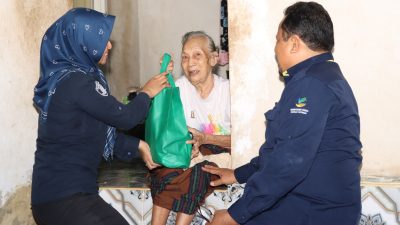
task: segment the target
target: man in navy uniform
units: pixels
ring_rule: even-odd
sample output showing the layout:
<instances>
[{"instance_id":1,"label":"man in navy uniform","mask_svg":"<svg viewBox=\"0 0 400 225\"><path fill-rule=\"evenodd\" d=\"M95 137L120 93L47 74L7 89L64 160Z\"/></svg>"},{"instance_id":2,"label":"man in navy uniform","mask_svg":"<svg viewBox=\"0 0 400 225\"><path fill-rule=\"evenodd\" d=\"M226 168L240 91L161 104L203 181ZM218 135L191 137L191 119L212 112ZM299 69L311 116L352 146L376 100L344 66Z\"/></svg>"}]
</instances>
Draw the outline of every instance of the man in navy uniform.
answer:
<instances>
[{"instance_id":1,"label":"man in navy uniform","mask_svg":"<svg viewBox=\"0 0 400 225\"><path fill-rule=\"evenodd\" d=\"M361 144L359 136L360 132L360 123L357 104L351 89L331 53L334 46L333 24L327 12L321 5L314 2L297 2L285 10L284 17L279 26L276 38L275 52L280 71L284 79L285 87L279 101L272 110L265 113L267 127L264 144L260 147L259 155L246 164L234 170L211 167L203 167L204 170L220 176L219 180L212 182L212 185L230 184L235 182L246 183L243 196L227 210L218 210L210 224L283 225L357 225L361 212L360 187L360 175L359 171L362 158L360 154Z\"/></svg>"}]
</instances>

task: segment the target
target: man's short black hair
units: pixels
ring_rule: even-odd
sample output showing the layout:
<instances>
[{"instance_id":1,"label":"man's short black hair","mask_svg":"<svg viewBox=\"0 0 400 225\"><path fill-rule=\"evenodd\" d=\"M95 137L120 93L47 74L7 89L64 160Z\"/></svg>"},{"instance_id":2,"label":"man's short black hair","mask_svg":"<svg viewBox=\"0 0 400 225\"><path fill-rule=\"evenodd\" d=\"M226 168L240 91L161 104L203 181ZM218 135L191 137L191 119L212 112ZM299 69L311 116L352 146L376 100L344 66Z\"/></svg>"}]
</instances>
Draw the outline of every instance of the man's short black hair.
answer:
<instances>
[{"instance_id":1,"label":"man's short black hair","mask_svg":"<svg viewBox=\"0 0 400 225\"><path fill-rule=\"evenodd\" d=\"M316 51L332 51L334 44L334 37L333 24L329 15L327 11L323 7L323 6L315 2L297 2L286 9L284 13L285 17L281 23L281 27L283 32L283 36L284 40L288 40L289 37L293 35L298 35L301 39L311 50Z\"/></svg>"}]
</instances>

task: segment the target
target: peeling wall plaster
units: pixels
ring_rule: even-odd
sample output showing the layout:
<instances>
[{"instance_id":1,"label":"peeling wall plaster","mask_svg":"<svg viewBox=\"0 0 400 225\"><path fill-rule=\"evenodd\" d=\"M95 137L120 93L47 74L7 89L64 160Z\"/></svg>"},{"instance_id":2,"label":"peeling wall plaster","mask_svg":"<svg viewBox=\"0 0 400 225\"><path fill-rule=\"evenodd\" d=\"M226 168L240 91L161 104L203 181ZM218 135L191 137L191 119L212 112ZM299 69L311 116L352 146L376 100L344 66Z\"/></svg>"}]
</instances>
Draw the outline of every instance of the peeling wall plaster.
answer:
<instances>
[{"instance_id":1,"label":"peeling wall plaster","mask_svg":"<svg viewBox=\"0 0 400 225\"><path fill-rule=\"evenodd\" d=\"M233 164L236 167L246 163L258 153L258 149L264 140L265 121L263 113L271 106L273 101L276 100L282 87L275 69L275 64L273 50L275 28L268 26L269 18L265 11L269 7L266 1L250 1L242 0L228 3L230 31L229 29L230 60L232 116Z\"/></svg>"},{"instance_id":2,"label":"peeling wall plaster","mask_svg":"<svg viewBox=\"0 0 400 225\"><path fill-rule=\"evenodd\" d=\"M0 225L36 225L33 219L30 207L31 186L26 186L16 189L13 193L8 199L6 203L0 209Z\"/></svg>"},{"instance_id":3,"label":"peeling wall plaster","mask_svg":"<svg viewBox=\"0 0 400 225\"><path fill-rule=\"evenodd\" d=\"M59 17L72 7L72 1L56 0L52 1L42 0L28 0L24 1L8 0L2 0L0 10L0 27L1 31L0 40L1 45L0 52L0 113L1 117L0 122L0 149L1 153L0 162L0 207L6 202L9 197L16 189L16 187L30 183L34 155L37 124L37 113L32 104L33 88L37 81L39 76L39 51L41 38L47 28L55 19Z\"/></svg>"}]
</instances>

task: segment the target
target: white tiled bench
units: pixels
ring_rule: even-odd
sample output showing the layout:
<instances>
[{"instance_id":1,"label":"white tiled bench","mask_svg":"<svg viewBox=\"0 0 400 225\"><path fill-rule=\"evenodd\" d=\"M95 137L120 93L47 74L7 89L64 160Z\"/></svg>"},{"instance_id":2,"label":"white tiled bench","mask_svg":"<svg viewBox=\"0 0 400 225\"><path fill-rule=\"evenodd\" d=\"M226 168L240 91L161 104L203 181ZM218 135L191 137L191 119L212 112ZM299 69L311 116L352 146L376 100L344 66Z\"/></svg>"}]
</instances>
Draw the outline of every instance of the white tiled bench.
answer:
<instances>
[{"instance_id":1,"label":"white tiled bench","mask_svg":"<svg viewBox=\"0 0 400 225\"><path fill-rule=\"evenodd\" d=\"M100 195L123 215L130 224L147 225L151 223L152 200L150 190L146 178L147 170L139 159L130 163L111 162L111 166L103 163L99 177ZM400 225L400 178L394 178L364 177L362 181L362 215L359 225ZM226 209L238 199L243 194L244 185L232 185L225 189L216 190L206 199L205 203L201 208L202 214L207 216L212 212L219 209ZM171 213L168 219L168 225L175 225L175 214ZM204 222L200 216L196 216L192 224L200 225Z\"/></svg>"},{"instance_id":2,"label":"white tiled bench","mask_svg":"<svg viewBox=\"0 0 400 225\"><path fill-rule=\"evenodd\" d=\"M150 190L148 187L148 181L146 178L148 171L144 165L140 160L134 160L133 162L127 163L112 161L111 165L107 163L102 164L98 181L100 186L100 196L118 210L130 224L145 225L150 224L151 220L152 206L152 200ZM219 189L214 191L206 200L204 205L200 208L201 212L204 216L209 217L211 213L219 209L226 209L241 196L244 187L240 185L234 185L224 189ZM192 223L198 225L205 223L200 215L196 215L196 216ZM171 213L168 219L168 225L175 224L175 213Z\"/></svg>"}]
</instances>

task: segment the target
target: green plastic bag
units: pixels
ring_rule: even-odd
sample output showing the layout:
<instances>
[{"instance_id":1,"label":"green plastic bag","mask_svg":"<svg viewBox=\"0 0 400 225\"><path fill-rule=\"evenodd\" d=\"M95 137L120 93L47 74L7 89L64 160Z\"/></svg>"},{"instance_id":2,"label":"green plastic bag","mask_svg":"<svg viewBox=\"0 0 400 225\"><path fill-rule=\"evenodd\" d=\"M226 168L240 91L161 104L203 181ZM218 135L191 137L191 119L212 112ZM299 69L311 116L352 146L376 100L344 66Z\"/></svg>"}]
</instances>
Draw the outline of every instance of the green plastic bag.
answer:
<instances>
[{"instance_id":1,"label":"green plastic bag","mask_svg":"<svg viewBox=\"0 0 400 225\"><path fill-rule=\"evenodd\" d=\"M190 163L192 146L190 144L186 144L186 141L191 139L189 132L187 127L180 95L179 88L175 86L175 83L170 73L168 76L168 80L171 86L162 90L159 94L155 96L151 103L150 110L145 123L145 139L150 147L153 161L166 167L171 168L188 168ZM160 73L166 71L168 65L171 58L168 54L164 54Z\"/></svg>"}]
</instances>

